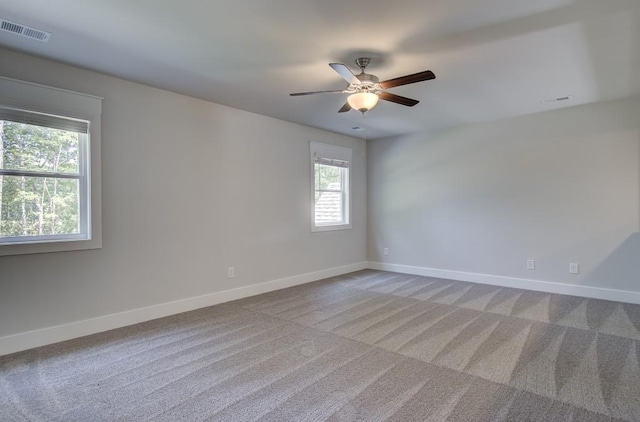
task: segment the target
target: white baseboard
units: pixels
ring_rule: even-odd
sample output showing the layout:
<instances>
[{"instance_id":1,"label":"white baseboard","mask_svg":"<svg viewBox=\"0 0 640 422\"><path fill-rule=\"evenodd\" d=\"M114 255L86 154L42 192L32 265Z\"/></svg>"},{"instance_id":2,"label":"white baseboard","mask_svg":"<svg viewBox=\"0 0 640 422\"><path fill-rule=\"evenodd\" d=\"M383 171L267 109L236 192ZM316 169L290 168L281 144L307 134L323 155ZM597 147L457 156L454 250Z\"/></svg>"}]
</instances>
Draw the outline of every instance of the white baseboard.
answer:
<instances>
[{"instance_id":1,"label":"white baseboard","mask_svg":"<svg viewBox=\"0 0 640 422\"><path fill-rule=\"evenodd\" d=\"M576 296L629 303L640 304L640 292L619 290L588 286L576 285L528 279L455 271L377 262L369 262L370 269L447 279L499 286L516 288L551 293L563 294Z\"/></svg>"},{"instance_id":2,"label":"white baseboard","mask_svg":"<svg viewBox=\"0 0 640 422\"><path fill-rule=\"evenodd\" d=\"M7 336L0 337L0 356L109 330L189 311L260 294L282 289L348 273L368 268L368 262L351 264L251 285L204 295L160 304L74 322Z\"/></svg>"}]
</instances>

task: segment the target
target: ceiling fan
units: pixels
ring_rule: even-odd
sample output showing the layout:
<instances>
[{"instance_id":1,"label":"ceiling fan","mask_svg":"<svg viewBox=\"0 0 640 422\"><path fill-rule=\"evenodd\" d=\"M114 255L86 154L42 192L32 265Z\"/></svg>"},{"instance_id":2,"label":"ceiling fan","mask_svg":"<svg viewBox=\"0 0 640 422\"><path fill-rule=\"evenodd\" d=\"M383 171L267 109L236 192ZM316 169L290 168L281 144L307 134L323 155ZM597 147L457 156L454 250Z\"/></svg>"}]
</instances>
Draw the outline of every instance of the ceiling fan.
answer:
<instances>
[{"instance_id":1,"label":"ceiling fan","mask_svg":"<svg viewBox=\"0 0 640 422\"><path fill-rule=\"evenodd\" d=\"M399 86L435 79L435 74L429 70L380 82L378 77L374 75L365 73L366 68L370 62L370 58L366 57L362 57L355 60L356 65L360 68L361 73L356 75L345 65L341 63L330 63L329 65L349 84L346 89L309 92L290 93L291 96L300 96L324 93L345 93L350 94L345 105L337 112L342 113L354 109L359 111L363 114L374 107L380 99L411 107L415 106L420 101L386 92L387 89Z\"/></svg>"}]
</instances>

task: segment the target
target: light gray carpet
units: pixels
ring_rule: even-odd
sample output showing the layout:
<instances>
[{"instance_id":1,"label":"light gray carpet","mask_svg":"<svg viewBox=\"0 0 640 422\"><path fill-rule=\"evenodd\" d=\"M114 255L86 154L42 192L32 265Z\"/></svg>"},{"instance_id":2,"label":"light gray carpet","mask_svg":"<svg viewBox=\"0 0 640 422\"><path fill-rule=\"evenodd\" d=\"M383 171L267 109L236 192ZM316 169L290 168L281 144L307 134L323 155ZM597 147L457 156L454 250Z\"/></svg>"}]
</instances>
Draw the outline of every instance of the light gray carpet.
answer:
<instances>
[{"instance_id":1,"label":"light gray carpet","mask_svg":"<svg viewBox=\"0 0 640 422\"><path fill-rule=\"evenodd\" d=\"M5 421L139 421L385 421L640 421L640 306L368 270L342 276L0 358L0 420Z\"/></svg>"}]
</instances>

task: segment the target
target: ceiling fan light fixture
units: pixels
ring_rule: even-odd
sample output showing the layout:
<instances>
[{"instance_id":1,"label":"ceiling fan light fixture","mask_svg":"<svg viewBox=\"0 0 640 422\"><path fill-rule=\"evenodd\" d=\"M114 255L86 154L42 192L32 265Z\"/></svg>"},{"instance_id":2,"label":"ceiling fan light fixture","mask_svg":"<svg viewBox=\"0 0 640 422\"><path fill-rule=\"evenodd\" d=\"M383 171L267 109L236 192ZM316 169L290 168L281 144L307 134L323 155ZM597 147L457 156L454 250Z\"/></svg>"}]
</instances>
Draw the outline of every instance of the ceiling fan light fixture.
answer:
<instances>
[{"instance_id":1,"label":"ceiling fan light fixture","mask_svg":"<svg viewBox=\"0 0 640 422\"><path fill-rule=\"evenodd\" d=\"M368 92L359 92L350 95L347 99L348 104L354 109L359 111L363 114L373 108L378 102L379 98L376 94Z\"/></svg>"}]
</instances>

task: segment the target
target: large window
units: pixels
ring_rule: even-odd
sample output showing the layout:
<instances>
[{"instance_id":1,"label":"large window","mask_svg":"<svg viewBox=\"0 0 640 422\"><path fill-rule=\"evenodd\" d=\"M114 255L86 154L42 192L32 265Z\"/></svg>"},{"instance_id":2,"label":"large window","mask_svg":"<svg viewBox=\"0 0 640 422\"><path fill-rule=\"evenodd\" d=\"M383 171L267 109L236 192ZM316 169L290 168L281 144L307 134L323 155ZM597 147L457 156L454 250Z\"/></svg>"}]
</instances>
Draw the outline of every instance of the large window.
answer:
<instances>
[{"instance_id":1,"label":"large window","mask_svg":"<svg viewBox=\"0 0 640 422\"><path fill-rule=\"evenodd\" d=\"M100 247L99 224L99 210L92 209L101 203L94 195L99 192L99 185L92 182L92 177L98 177L99 173L91 167L100 154L92 154L92 150L100 146L93 136L99 138L99 115L102 102L97 98L8 79L0 78L0 255L57 251Z\"/></svg>"},{"instance_id":2,"label":"large window","mask_svg":"<svg viewBox=\"0 0 640 422\"><path fill-rule=\"evenodd\" d=\"M322 231L344 229L351 228L350 215L350 181L351 149L311 141L311 153L313 198L312 231Z\"/></svg>"}]
</instances>

